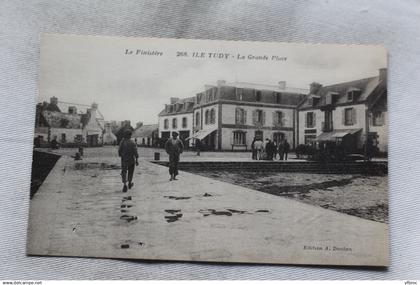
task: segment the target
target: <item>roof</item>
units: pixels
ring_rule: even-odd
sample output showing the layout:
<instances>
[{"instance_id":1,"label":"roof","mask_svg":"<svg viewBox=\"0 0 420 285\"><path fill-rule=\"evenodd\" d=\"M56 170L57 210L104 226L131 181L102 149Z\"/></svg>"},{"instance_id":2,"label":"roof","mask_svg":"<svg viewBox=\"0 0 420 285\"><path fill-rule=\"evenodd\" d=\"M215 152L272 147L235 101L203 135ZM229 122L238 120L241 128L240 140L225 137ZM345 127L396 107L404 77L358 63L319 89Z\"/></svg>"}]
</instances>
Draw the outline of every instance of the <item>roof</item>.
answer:
<instances>
[{"instance_id":1,"label":"roof","mask_svg":"<svg viewBox=\"0 0 420 285\"><path fill-rule=\"evenodd\" d=\"M152 133L158 130L158 124L152 124L150 125L143 125L140 127L135 129L134 132L132 136L133 138L142 137L150 137L154 134Z\"/></svg>"},{"instance_id":2,"label":"roof","mask_svg":"<svg viewBox=\"0 0 420 285\"><path fill-rule=\"evenodd\" d=\"M317 108L326 105L326 99L328 94L336 94L335 104L348 103L347 96L347 91L359 91L361 92L360 96L352 103L363 103L367 101L369 97L375 90L380 84L379 76L346 82L327 86L323 86L314 94L310 94L304 101L299 108L306 108L310 107ZM311 105L309 99L315 97L320 99L315 105Z\"/></svg>"},{"instance_id":3,"label":"roof","mask_svg":"<svg viewBox=\"0 0 420 285\"><path fill-rule=\"evenodd\" d=\"M168 104L168 111L166 108L162 110L159 114L159 116L171 115L187 113L192 113L195 103L195 97L186 97L188 98L179 99L176 103L172 104Z\"/></svg>"},{"instance_id":4,"label":"roof","mask_svg":"<svg viewBox=\"0 0 420 285\"><path fill-rule=\"evenodd\" d=\"M309 89L302 88L298 88L286 86L285 88L282 88L278 85L258 84L259 83L238 82L234 82L230 83L226 83L225 86L229 86L239 88L244 88L260 90L266 90L284 93L292 93L307 94L309 91Z\"/></svg>"},{"instance_id":5,"label":"roof","mask_svg":"<svg viewBox=\"0 0 420 285\"><path fill-rule=\"evenodd\" d=\"M78 114L71 114L54 111L47 111L47 110L42 112L42 114L47 123L49 127L56 128L80 129L83 127L82 116Z\"/></svg>"}]
</instances>

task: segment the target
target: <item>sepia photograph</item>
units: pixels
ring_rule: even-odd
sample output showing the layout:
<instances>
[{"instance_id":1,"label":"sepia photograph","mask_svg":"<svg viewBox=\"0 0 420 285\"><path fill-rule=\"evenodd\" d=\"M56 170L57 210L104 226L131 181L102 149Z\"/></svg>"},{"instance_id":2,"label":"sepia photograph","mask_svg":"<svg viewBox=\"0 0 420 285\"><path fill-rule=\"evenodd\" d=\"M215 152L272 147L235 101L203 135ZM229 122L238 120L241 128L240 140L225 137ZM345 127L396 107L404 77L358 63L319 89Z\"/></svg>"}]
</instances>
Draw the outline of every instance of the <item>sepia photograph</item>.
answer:
<instances>
[{"instance_id":1,"label":"sepia photograph","mask_svg":"<svg viewBox=\"0 0 420 285\"><path fill-rule=\"evenodd\" d=\"M229 41L60 35L46 34L42 36L39 76L39 95L36 103L27 249L27 255L41 255L178 261L387 267L389 263L388 204L388 163L387 52L382 46Z\"/></svg>"}]
</instances>

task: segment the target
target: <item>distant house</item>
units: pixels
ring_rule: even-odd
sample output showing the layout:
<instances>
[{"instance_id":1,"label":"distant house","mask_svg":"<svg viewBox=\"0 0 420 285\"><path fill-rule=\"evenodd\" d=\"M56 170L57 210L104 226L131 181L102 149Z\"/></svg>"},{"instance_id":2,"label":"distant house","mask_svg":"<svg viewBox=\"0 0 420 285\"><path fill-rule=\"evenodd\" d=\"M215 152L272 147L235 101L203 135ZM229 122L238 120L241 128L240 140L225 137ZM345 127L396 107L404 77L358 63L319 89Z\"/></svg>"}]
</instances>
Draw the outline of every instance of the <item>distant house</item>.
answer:
<instances>
[{"instance_id":1,"label":"distant house","mask_svg":"<svg viewBox=\"0 0 420 285\"><path fill-rule=\"evenodd\" d=\"M112 127L111 123L107 122L105 124L105 128L103 136L103 143L106 145L113 145L117 143L117 138L112 131Z\"/></svg>"},{"instance_id":2,"label":"distant house","mask_svg":"<svg viewBox=\"0 0 420 285\"><path fill-rule=\"evenodd\" d=\"M310 87L310 93L298 108L299 112L298 139L299 143L303 144L326 141L339 142L346 146L350 151L362 148L364 143L369 140L383 152L387 152L387 90L386 79L387 68L379 69L379 75L374 77L367 78L326 86L316 83L312 83Z\"/></svg>"},{"instance_id":3,"label":"distant house","mask_svg":"<svg viewBox=\"0 0 420 285\"><path fill-rule=\"evenodd\" d=\"M133 133L132 138L134 140L137 142L137 145L150 147L159 145L158 144L158 124L153 124L149 125L142 125L136 128Z\"/></svg>"},{"instance_id":4,"label":"distant house","mask_svg":"<svg viewBox=\"0 0 420 285\"><path fill-rule=\"evenodd\" d=\"M170 137L172 131L177 131L179 134L179 138L183 141L185 146L187 146L186 139L192 135L193 129L193 109L195 102L195 97L191 97L182 99L172 97L170 100L170 104L166 104L164 109L159 113L159 134L160 142L163 143Z\"/></svg>"},{"instance_id":5,"label":"distant house","mask_svg":"<svg viewBox=\"0 0 420 285\"><path fill-rule=\"evenodd\" d=\"M84 114L78 114L76 106L70 106L67 113L62 111L58 106L58 99L55 97L51 97L49 103L46 102L40 103L36 106L35 137L41 139L41 144L49 143L52 139L56 139L60 144L67 145L78 144L82 143L88 146L97 146L102 145L102 139L103 127L101 123L102 119L98 114L98 105L94 103L88 108Z\"/></svg>"}]
</instances>

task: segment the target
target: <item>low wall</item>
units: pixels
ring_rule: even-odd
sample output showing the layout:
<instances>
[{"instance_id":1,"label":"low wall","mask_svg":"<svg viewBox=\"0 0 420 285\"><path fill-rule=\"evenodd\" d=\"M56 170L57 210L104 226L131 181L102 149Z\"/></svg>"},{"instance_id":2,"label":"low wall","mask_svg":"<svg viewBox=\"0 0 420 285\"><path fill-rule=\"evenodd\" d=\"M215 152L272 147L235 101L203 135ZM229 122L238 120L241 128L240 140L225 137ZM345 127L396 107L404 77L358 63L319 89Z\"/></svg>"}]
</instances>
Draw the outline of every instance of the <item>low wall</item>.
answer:
<instances>
[{"instance_id":1,"label":"low wall","mask_svg":"<svg viewBox=\"0 0 420 285\"><path fill-rule=\"evenodd\" d=\"M59 155L41 151L34 150L33 153L32 170L31 175L31 179L30 198L32 198L38 190L41 185L52 169L60 157Z\"/></svg>"},{"instance_id":2,"label":"low wall","mask_svg":"<svg viewBox=\"0 0 420 285\"><path fill-rule=\"evenodd\" d=\"M355 162L333 163L301 162L295 162L265 161L260 162L256 161L242 162L212 162L205 161L201 162L179 162L179 169L187 171L190 170L224 170L235 169L259 171L288 172L316 173L319 174L352 174L375 175L384 175L388 174L388 163L376 161L374 162ZM153 161L154 163L165 166L168 166L169 162L157 161Z\"/></svg>"}]
</instances>

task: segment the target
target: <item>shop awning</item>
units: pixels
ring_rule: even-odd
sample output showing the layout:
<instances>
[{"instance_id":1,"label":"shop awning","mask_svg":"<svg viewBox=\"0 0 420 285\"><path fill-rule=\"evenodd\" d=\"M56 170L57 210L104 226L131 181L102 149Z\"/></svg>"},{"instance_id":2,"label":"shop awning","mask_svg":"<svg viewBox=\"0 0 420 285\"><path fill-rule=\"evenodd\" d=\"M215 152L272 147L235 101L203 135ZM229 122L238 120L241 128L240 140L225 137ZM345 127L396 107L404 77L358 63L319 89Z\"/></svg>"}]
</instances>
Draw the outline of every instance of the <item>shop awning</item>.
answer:
<instances>
[{"instance_id":1,"label":"shop awning","mask_svg":"<svg viewBox=\"0 0 420 285\"><path fill-rule=\"evenodd\" d=\"M363 129L358 128L360 129L347 129L335 130L331 132L326 132L322 133L317 137L316 137L314 141L334 141L338 138L341 138L347 135L351 134L355 134Z\"/></svg>"},{"instance_id":2,"label":"shop awning","mask_svg":"<svg viewBox=\"0 0 420 285\"><path fill-rule=\"evenodd\" d=\"M209 129L199 130L199 131L195 133L191 136L186 139L187 140L192 139L196 139L201 140L208 136L209 135L213 132L217 130L217 128L211 128Z\"/></svg>"}]
</instances>

